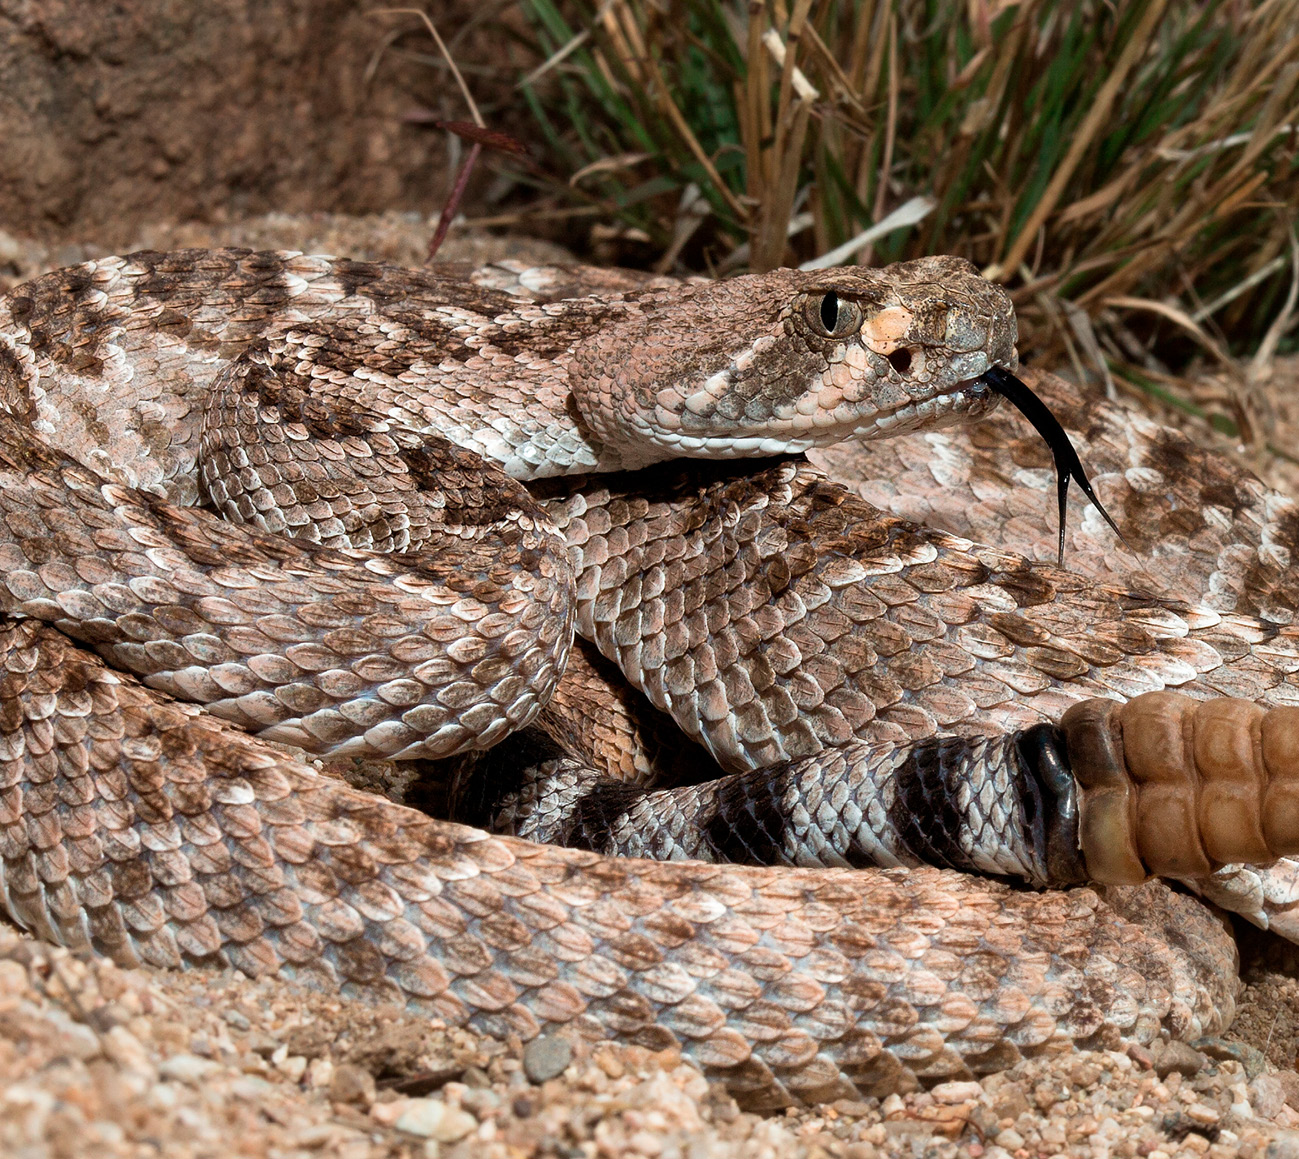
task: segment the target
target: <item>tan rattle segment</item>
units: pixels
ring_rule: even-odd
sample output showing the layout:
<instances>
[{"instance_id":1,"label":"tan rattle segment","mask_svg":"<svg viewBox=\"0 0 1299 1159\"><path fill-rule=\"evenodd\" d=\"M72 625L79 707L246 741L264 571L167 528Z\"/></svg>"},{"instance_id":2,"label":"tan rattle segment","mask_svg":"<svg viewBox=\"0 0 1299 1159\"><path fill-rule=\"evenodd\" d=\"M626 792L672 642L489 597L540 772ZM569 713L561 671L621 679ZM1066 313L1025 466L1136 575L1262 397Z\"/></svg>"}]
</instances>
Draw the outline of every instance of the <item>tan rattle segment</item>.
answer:
<instances>
[{"instance_id":1,"label":"tan rattle segment","mask_svg":"<svg viewBox=\"0 0 1299 1159\"><path fill-rule=\"evenodd\" d=\"M1229 863L1264 864L1299 851L1299 708L1283 707L1266 710L1248 701L1226 697L1201 702L1173 692L1152 692L1123 703L1097 698L1070 707L1061 720L1073 772L1079 786L1079 841L1091 878L1103 883L1132 884L1154 875L1198 879Z\"/></svg>"}]
</instances>

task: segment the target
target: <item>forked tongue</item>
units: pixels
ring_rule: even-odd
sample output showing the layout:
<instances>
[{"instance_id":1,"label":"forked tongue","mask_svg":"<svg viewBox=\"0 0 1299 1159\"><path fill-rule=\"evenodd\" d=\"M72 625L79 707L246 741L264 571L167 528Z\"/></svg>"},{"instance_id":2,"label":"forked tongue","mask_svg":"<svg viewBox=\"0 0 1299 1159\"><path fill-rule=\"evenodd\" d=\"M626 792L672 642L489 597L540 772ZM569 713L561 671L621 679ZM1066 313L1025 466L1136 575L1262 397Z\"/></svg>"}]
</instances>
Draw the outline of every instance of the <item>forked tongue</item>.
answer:
<instances>
[{"instance_id":1,"label":"forked tongue","mask_svg":"<svg viewBox=\"0 0 1299 1159\"><path fill-rule=\"evenodd\" d=\"M1024 383L1004 368L994 366L982 376L982 380L1019 410L1045 441L1053 454L1056 469L1059 516L1059 537L1058 560L1061 567L1064 562L1066 519L1066 502L1069 483L1072 478L1122 542L1127 546L1120 530L1098 499L1067 433L1045 403Z\"/></svg>"}]
</instances>

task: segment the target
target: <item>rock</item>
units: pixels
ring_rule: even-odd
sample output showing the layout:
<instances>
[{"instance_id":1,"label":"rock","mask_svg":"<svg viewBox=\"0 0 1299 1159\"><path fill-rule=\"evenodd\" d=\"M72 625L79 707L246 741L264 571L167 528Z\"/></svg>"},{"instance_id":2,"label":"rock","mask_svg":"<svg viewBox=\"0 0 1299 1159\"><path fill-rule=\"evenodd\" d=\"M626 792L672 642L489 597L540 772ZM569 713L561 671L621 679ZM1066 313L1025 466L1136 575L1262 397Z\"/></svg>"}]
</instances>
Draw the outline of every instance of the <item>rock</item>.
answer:
<instances>
[{"instance_id":1,"label":"rock","mask_svg":"<svg viewBox=\"0 0 1299 1159\"><path fill-rule=\"evenodd\" d=\"M1137 1043L1132 1043L1127 1048L1127 1057L1143 1069L1152 1069L1154 1064L1154 1054L1147 1047Z\"/></svg>"},{"instance_id":2,"label":"rock","mask_svg":"<svg viewBox=\"0 0 1299 1159\"><path fill-rule=\"evenodd\" d=\"M1174 1040L1156 1047L1153 1058L1153 1066L1157 1075L1163 1080L1175 1072L1189 1078L1199 1073L1207 1064L1208 1060L1205 1055L1193 1049L1187 1044L1178 1040Z\"/></svg>"},{"instance_id":3,"label":"rock","mask_svg":"<svg viewBox=\"0 0 1299 1159\"><path fill-rule=\"evenodd\" d=\"M979 1083L971 1081L952 1081L936 1085L930 1093L936 1102L944 1104L957 1104L978 1099L983 1092Z\"/></svg>"},{"instance_id":4,"label":"rock","mask_svg":"<svg viewBox=\"0 0 1299 1159\"><path fill-rule=\"evenodd\" d=\"M1265 1159L1299 1159L1299 1131L1284 1130L1278 1132L1276 1136L1268 1143L1265 1154Z\"/></svg>"},{"instance_id":5,"label":"rock","mask_svg":"<svg viewBox=\"0 0 1299 1159\"><path fill-rule=\"evenodd\" d=\"M1277 1072L1274 1076L1281 1086L1284 1092L1285 1101L1291 1108L1299 1109L1299 1074L1292 1070L1287 1069Z\"/></svg>"},{"instance_id":6,"label":"rock","mask_svg":"<svg viewBox=\"0 0 1299 1159\"><path fill-rule=\"evenodd\" d=\"M1228 1041L1214 1037L1209 1037L1195 1041L1195 1048L1210 1059L1221 1061L1235 1061L1241 1063L1249 1080L1266 1071L1266 1059L1260 1050L1245 1043Z\"/></svg>"},{"instance_id":7,"label":"rock","mask_svg":"<svg viewBox=\"0 0 1299 1159\"><path fill-rule=\"evenodd\" d=\"M1103 1069L1093 1061L1087 1060L1079 1060L1070 1069L1069 1076L1071 1083L1077 1088L1090 1088L1100 1081Z\"/></svg>"},{"instance_id":8,"label":"rock","mask_svg":"<svg viewBox=\"0 0 1299 1159\"><path fill-rule=\"evenodd\" d=\"M115 1027L124 1027L131 1019L130 1013L116 1003L108 1002L87 1012L86 1022L93 1029L104 1035ZM5 963L0 963L1 968Z\"/></svg>"},{"instance_id":9,"label":"rock","mask_svg":"<svg viewBox=\"0 0 1299 1159\"><path fill-rule=\"evenodd\" d=\"M366 1108L373 1103L376 1093L376 1083L369 1071L353 1064L340 1064L334 1068L329 1087L329 1097L332 1103L359 1105Z\"/></svg>"},{"instance_id":10,"label":"rock","mask_svg":"<svg viewBox=\"0 0 1299 1159\"><path fill-rule=\"evenodd\" d=\"M400 1097L389 1101L385 1100L377 1101L370 1107L370 1116L375 1122L384 1127L393 1127L398 1119L405 1113L412 1099L405 1097ZM384 1092L386 1096L391 1092Z\"/></svg>"},{"instance_id":11,"label":"rock","mask_svg":"<svg viewBox=\"0 0 1299 1159\"><path fill-rule=\"evenodd\" d=\"M936 1130L936 1124L918 1119L893 1119L885 1121L884 1126L887 1137L893 1139L924 1137L932 1137Z\"/></svg>"},{"instance_id":12,"label":"rock","mask_svg":"<svg viewBox=\"0 0 1299 1159\"><path fill-rule=\"evenodd\" d=\"M1248 1083L1249 1101L1254 1113L1263 1119L1272 1119L1276 1117L1287 1102L1286 1089L1280 1080L1272 1074L1261 1074Z\"/></svg>"},{"instance_id":13,"label":"rock","mask_svg":"<svg viewBox=\"0 0 1299 1159\"><path fill-rule=\"evenodd\" d=\"M394 1124L396 1129L405 1133L448 1143L459 1141L477 1127L477 1120L469 1113L459 1108L449 1106L440 1099L415 1098L408 1100L405 1108Z\"/></svg>"},{"instance_id":14,"label":"rock","mask_svg":"<svg viewBox=\"0 0 1299 1159\"><path fill-rule=\"evenodd\" d=\"M223 1020L230 1026L238 1031L247 1032L251 1026L249 1019L241 1012L237 1010L228 1010L222 1013Z\"/></svg>"},{"instance_id":15,"label":"rock","mask_svg":"<svg viewBox=\"0 0 1299 1159\"><path fill-rule=\"evenodd\" d=\"M1044 1112L1049 1112L1052 1107L1068 1098L1068 1088L1060 1084L1047 1082L1036 1084L1033 1090L1033 1099L1038 1109Z\"/></svg>"},{"instance_id":16,"label":"rock","mask_svg":"<svg viewBox=\"0 0 1299 1159\"><path fill-rule=\"evenodd\" d=\"M901 1096L896 1093L891 1093L885 1097L881 1104L880 1112L886 1119L906 1115L906 1105Z\"/></svg>"},{"instance_id":17,"label":"rock","mask_svg":"<svg viewBox=\"0 0 1299 1159\"><path fill-rule=\"evenodd\" d=\"M223 1069L220 1064L208 1059L201 1058L193 1054L180 1054L164 1060L159 1064L159 1075L163 1080L179 1081L195 1085Z\"/></svg>"},{"instance_id":18,"label":"rock","mask_svg":"<svg viewBox=\"0 0 1299 1159\"><path fill-rule=\"evenodd\" d=\"M307 1067L305 1077L307 1086L312 1089L331 1088L333 1078L334 1066L333 1061L327 1058L318 1058L311 1061Z\"/></svg>"},{"instance_id":19,"label":"rock","mask_svg":"<svg viewBox=\"0 0 1299 1159\"><path fill-rule=\"evenodd\" d=\"M461 1106L479 1119L499 1109L503 1103L502 1096L489 1089L481 1089L467 1088L461 1096Z\"/></svg>"},{"instance_id":20,"label":"rock","mask_svg":"<svg viewBox=\"0 0 1299 1159\"><path fill-rule=\"evenodd\" d=\"M282 1046L277 1039L263 1032L253 1032L247 1042L248 1049L259 1056L268 1059Z\"/></svg>"},{"instance_id":21,"label":"rock","mask_svg":"<svg viewBox=\"0 0 1299 1159\"><path fill-rule=\"evenodd\" d=\"M103 1049L106 1056L117 1065L140 1074L152 1074L153 1068L147 1052L141 1041L123 1025L114 1025L102 1034Z\"/></svg>"},{"instance_id":22,"label":"rock","mask_svg":"<svg viewBox=\"0 0 1299 1159\"><path fill-rule=\"evenodd\" d=\"M74 1058L84 1062L99 1056L103 1050L100 1036L90 1027L74 1020L61 1011L50 1011L48 1017L55 1034L57 1052L70 1058Z\"/></svg>"},{"instance_id":23,"label":"rock","mask_svg":"<svg viewBox=\"0 0 1299 1159\"><path fill-rule=\"evenodd\" d=\"M542 1035L529 1042L524 1049L522 1059L524 1073L532 1083L539 1084L561 1075L571 1063L573 1054L571 1043L560 1035Z\"/></svg>"},{"instance_id":24,"label":"rock","mask_svg":"<svg viewBox=\"0 0 1299 1159\"><path fill-rule=\"evenodd\" d=\"M17 961L7 960L0 962L0 997L21 996L26 992L29 984L27 970Z\"/></svg>"},{"instance_id":25,"label":"rock","mask_svg":"<svg viewBox=\"0 0 1299 1159\"><path fill-rule=\"evenodd\" d=\"M1025 1092L1019 1083L1007 1083L998 1088L991 1102L991 1109L998 1118L1018 1119L1021 1114L1030 1113L1031 1109Z\"/></svg>"},{"instance_id":26,"label":"rock","mask_svg":"<svg viewBox=\"0 0 1299 1159\"><path fill-rule=\"evenodd\" d=\"M289 1079L294 1082L300 1081L308 1066L308 1061L303 1055L289 1055L277 1060L275 1064L276 1068Z\"/></svg>"}]
</instances>

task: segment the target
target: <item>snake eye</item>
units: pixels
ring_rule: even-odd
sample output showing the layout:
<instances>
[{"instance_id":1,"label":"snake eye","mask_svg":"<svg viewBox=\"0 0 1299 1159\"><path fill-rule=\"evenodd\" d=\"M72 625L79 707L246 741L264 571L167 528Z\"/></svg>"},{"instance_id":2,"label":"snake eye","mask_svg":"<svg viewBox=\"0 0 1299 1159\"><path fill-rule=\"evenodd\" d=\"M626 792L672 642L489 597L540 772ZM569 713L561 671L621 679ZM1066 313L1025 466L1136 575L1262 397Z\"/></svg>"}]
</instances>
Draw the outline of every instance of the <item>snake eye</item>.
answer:
<instances>
[{"instance_id":1,"label":"snake eye","mask_svg":"<svg viewBox=\"0 0 1299 1159\"><path fill-rule=\"evenodd\" d=\"M809 324L818 335L828 338L845 338L857 332L862 324L863 316L861 308L856 302L844 299L832 290L819 297L809 297L806 311Z\"/></svg>"}]
</instances>

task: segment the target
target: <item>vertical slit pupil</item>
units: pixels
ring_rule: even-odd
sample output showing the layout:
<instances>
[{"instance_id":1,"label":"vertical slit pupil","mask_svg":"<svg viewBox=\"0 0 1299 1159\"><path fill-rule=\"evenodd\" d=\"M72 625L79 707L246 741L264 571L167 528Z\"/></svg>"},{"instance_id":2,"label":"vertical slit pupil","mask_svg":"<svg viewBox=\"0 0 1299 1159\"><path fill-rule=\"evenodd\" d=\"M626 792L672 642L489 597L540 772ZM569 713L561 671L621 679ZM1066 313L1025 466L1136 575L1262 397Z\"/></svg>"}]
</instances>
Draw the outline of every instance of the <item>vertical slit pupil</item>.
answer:
<instances>
[{"instance_id":1,"label":"vertical slit pupil","mask_svg":"<svg viewBox=\"0 0 1299 1159\"><path fill-rule=\"evenodd\" d=\"M839 310L839 300L837 294L833 292L827 292L823 298L820 309L820 316L826 333L834 333L838 322Z\"/></svg>"}]
</instances>

